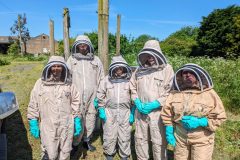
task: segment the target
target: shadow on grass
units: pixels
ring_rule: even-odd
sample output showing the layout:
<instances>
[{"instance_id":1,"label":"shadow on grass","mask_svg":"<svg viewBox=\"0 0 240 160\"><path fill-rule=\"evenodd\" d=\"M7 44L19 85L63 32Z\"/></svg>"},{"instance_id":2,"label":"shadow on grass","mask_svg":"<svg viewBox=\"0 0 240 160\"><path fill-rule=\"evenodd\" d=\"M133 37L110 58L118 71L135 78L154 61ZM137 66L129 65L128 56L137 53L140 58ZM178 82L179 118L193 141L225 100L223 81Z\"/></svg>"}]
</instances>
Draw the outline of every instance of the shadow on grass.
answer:
<instances>
[{"instance_id":1,"label":"shadow on grass","mask_svg":"<svg viewBox=\"0 0 240 160\"><path fill-rule=\"evenodd\" d=\"M8 160L31 160L32 158L32 150L30 145L28 141L27 135L27 131L24 125L20 111L16 111L15 113L6 119L6 125L7 143L7 148Z\"/></svg>"}]
</instances>

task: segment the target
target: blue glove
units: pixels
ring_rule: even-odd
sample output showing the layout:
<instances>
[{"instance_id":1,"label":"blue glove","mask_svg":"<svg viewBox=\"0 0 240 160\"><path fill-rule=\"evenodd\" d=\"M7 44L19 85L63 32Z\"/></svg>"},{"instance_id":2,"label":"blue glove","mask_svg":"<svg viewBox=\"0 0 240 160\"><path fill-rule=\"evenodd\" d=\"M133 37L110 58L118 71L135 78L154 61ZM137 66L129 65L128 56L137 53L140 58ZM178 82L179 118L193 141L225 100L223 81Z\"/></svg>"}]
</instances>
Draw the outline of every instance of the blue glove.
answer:
<instances>
[{"instance_id":1,"label":"blue glove","mask_svg":"<svg viewBox=\"0 0 240 160\"><path fill-rule=\"evenodd\" d=\"M31 135L35 138L39 138L40 133L38 121L37 119L32 119L29 121L30 131Z\"/></svg>"},{"instance_id":2,"label":"blue glove","mask_svg":"<svg viewBox=\"0 0 240 160\"><path fill-rule=\"evenodd\" d=\"M173 126L166 126L166 139L168 144L174 147L176 146L176 140L174 136L174 131Z\"/></svg>"},{"instance_id":3,"label":"blue glove","mask_svg":"<svg viewBox=\"0 0 240 160\"><path fill-rule=\"evenodd\" d=\"M200 118L192 116L183 116L181 121L182 121L183 126L186 130L190 130L195 129L199 127L207 127L208 125L208 119L205 117Z\"/></svg>"},{"instance_id":4,"label":"blue glove","mask_svg":"<svg viewBox=\"0 0 240 160\"><path fill-rule=\"evenodd\" d=\"M105 111L105 108L102 107L98 109L99 111L99 115L100 119L102 119L105 123L107 119Z\"/></svg>"},{"instance_id":5,"label":"blue glove","mask_svg":"<svg viewBox=\"0 0 240 160\"><path fill-rule=\"evenodd\" d=\"M98 98L95 98L93 103L96 110L97 108L98 110Z\"/></svg>"},{"instance_id":6,"label":"blue glove","mask_svg":"<svg viewBox=\"0 0 240 160\"><path fill-rule=\"evenodd\" d=\"M135 105L131 107L131 109L129 119L129 123L132 124L133 124L135 117L134 119L135 115L136 106Z\"/></svg>"},{"instance_id":7,"label":"blue glove","mask_svg":"<svg viewBox=\"0 0 240 160\"><path fill-rule=\"evenodd\" d=\"M143 112L144 105L139 98L136 98L134 101L134 103L140 113L144 113Z\"/></svg>"},{"instance_id":8,"label":"blue glove","mask_svg":"<svg viewBox=\"0 0 240 160\"><path fill-rule=\"evenodd\" d=\"M75 117L74 120L74 136L79 136L82 130L81 121L82 120L78 117Z\"/></svg>"},{"instance_id":9,"label":"blue glove","mask_svg":"<svg viewBox=\"0 0 240 160\"><path fill-rule=\"evenodd\" d=\"M144 112L142 113L148 114L154 110L155 109L161 108L160 107L161 105L159 101L155 100L154 101L147 103L146 102L142 110Z\"/></svg>"}]
</instances>

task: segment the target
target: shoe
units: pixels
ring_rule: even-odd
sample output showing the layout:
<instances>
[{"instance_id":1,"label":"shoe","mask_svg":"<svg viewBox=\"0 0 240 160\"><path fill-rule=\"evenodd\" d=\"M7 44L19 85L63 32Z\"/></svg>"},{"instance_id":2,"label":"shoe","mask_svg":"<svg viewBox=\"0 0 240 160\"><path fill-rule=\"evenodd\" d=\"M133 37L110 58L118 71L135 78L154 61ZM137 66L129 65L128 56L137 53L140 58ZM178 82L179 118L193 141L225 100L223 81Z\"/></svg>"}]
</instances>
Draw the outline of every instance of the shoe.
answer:
<instances>
[{"instance_id":1,"label":"shoe","mask_svg":"<svg viewBox=\"0 0 240 160\"><path fill-rule=\"evenodd\" d=\"M96 147L92 146L90 142L88 140L87 142L83 142L83 146L85 149L90 151L93 152L96 150Z\"/></svg>"},{"instance_id":2,"label":"shoe","mask_svg":"<svg viewBox=\"0 0 240 160\"><path fill-rule=\"evenodd\" d=\"M120 159L122 160L128 160L128 157L124 157L122 158Z\"/></svg>"},{"instance_id":3,"label":"shoe","mask_svg":"<svg viewBox=\"0 0 240 160\"><path fill-rule=\"evenodd\" d=\"M74 156L74 154L78 151L78 147L79 145L76 146L72 145L72 149L70 155L70 156Z\"/></svg>"},{"instance_id":4,"label":"shoe","mask_svg":"<svg viewBox=\"0 0 240 160\"><path fill-rule=\"evenodd\" d=\"M106 156L106 160L113 160L113 156L108 155L104 155Z\"/></svg>"}]
</instances>

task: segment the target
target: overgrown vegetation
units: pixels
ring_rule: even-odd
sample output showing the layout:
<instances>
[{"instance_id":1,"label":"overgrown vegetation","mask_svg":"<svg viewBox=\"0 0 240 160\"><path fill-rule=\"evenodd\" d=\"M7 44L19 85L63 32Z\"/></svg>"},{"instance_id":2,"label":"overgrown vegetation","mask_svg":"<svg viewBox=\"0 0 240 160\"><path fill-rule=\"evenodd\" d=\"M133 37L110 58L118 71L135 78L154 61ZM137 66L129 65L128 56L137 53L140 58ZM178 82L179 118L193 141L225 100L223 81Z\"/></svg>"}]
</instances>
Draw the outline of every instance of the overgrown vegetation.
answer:
<instances>
[{"instance_id":1,"label":"overgrown vegetation","mask_svg":"<svg viewBox=\"0 0 240 160\"><path fill-rule=\"evenodd\" d=\"M240 56L240 6L236 6L234 5L228 7L224 9L217 9L215 10L207 16L202 18L204 19L203 20L199 29L199 32L197 40L199 47L200 51L202 51L200 55L206 55L211 57L215 57L219 56L227 58L236 58Z\"/></svg>"},{"instance_id":2,"label":"overgrown vegetation","mask_svg":"<svg viewBox=\"0 0 240 160\"><path fill-rule=\"evenodd\" d=\"M2 59L4 61L9 62L9 63L4 64L6 65L11 63L10 62L11 62L16 61L14 62L27 61L44 61L48 59L49 55L43 55L35 56L31 54L29 54L22 56L17 54L15 55L16 54L12 55L0 55L1 56L0 59L0 60Z\"/></svg>"}]
</instances>

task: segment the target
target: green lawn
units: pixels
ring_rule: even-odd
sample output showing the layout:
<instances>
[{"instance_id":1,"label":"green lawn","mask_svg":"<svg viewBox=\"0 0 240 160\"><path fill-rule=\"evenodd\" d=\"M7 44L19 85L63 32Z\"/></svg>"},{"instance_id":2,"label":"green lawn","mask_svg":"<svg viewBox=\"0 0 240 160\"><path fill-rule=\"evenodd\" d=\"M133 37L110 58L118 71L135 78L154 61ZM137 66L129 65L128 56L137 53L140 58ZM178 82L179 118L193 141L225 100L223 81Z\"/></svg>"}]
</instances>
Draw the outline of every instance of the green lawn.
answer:
<instances>
[{"instance_id":1,"label":"green lawn","mask_svg":"<svg viewBox=\"0 0 240 160\"><path fill-rule=\"evenodd\" d=\"M31 137L28 131L29 128L28 123L26 116L27 108L29 100L30 93L33 86L36 81L40 76L43 66L43 62L13 62L9 65L4 66L0 66L0 84L4 92L5 91L11 91L15 92L20 106L19 111L7 119L7 126L6 124L8 143L8 160L26 160L30 159L39 160L41 152L40 149L40 141L35 139ZM240 114L235 115L228 112L228 120L218 131L216 135L215 151L214 158L216 160L221 160L240 159L240 124L239 122L240 118ZM102 148L101 136L100 131L97 131L94 136L93 141L94 139L93 145L97 146L97 151L93 152L94 153L84 151L86 150L79 149L79 154L72 159L78 160L81 154L80 152L82 151L83 158L91 160L99 159L103 159ZM133 158L130 159L135 159L135 153L133 145L132 148ZM117 155L115 159L120 159Z\"/></svg>"}]
</instances>

